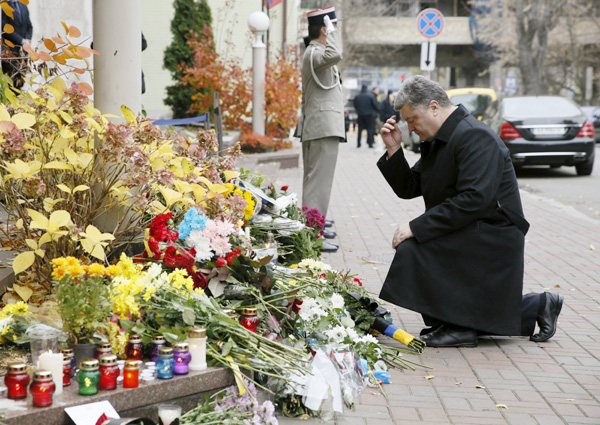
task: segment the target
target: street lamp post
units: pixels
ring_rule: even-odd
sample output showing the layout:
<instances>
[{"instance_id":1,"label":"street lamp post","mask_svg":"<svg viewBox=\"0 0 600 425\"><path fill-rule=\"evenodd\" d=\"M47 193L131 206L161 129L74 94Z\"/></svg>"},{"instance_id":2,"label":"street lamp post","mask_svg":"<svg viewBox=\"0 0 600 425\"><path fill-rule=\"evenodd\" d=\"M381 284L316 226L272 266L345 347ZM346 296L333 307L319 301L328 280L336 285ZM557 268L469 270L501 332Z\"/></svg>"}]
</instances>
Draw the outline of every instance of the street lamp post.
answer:
<instances>
[{"instance_id":1,"label":"street lamp post","mask_svg":"<svg viewBox=\"0 0 600 425\"><path fill-rule=\"evenodd\" d=\"M251 30L256 36L253 46L253 103L252 126L253 132L261 135L265 135L265 81L266 59L266 46L263 41L262 37L269 27L269 18L264 12L256 11L251 14L248 19L248 24Z\"/></svg>"}]
</instances>

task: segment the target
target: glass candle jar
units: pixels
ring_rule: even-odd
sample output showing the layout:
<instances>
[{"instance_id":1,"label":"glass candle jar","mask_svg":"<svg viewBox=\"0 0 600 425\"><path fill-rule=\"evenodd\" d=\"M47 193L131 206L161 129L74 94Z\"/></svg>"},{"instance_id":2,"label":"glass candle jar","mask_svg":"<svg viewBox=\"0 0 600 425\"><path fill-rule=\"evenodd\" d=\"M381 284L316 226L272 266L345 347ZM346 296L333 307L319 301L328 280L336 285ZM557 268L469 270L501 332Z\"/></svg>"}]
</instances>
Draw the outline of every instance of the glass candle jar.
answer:
<instances>
[{"instance_id":1,"label":"glass candle jar","mask_svg":"<svg viewBox=\"0 0 600 425\"><path fill-rule=\"evenodd\" d=\"M53 394L55 393L56 386L53 380L52 372L47 370L39 370L34 372L33 380L30 387L30 392L32 396L32 400L33 406L42 407L50 406L52 403Z\"/></svg>"},{"instance_id":2,"label":"glass candle jar","mask_svg":"<svg viewBox=\"0 0 600 425\"><path fill-rule=\"evenodd\" d=\"M71 359L68 355L64 354L63 355L63 386L69 386L71 383L72 372Z\"/></svg>"},{"instance_id":3,"label":"glass candle jar","mask_svg":"<svg viewBox=\"0 0 600 425\"><path fill-rule=\"evenodd\" d=\"M159 355L157 359L156 364L157 378L162 379L169 379L173 377L174 366L173 351L172 347L162 347L159 351Z\"/></svg>"},{"instance_id":4,"label":"glass candle jar","mask_svg":"<svg viewBox=\"0 0 600 425\"><path fill-rule=\"evenodd\" d=\"M165 346L166 344L165 338L161 335L154 335L154 336L150 344L150 357L151 361L156 362L160 348Z\"/></svg>"},{"instance_id":5,"label":"glass candle jar","mask_svg":"<svg viewBox=\"0 0 600 425\"><path fill-rule=\"evenodd\" d=\"M102 342L104 343L97 344L96 349L95 355L94 357L99 360L102 355L113 354L112 351L112 346L111 344L107 342Z\"/></svg>"},{"instance_id":6,"label":"glass candle jar","mask_svg":"<svg viewBox=\"0 0 600 425\"><path fill-rule=\"evenodd\" d=\"M140 335L134 335L130 335L125 351L128 360L142 360L143 354L143 347L142 340Z\"/></svg>"},{"instance_id":7,"label":"glass candle jar","mask_svg":"<svg viewBox=\"0 0 600 425\"><path fill-rule=\"evenodd\" d=\"M6 376L5 374L4 382L7 388L7 397L10 399L21 399L27 397L27 388L30 382L30 377L26 370L26 364L21 362L15 362L8 364Z\"/></svg>"},{"instance_id":8,"label":"glass candle jar","mask_svg":"<svg viewBox=\"0 0 600 425\"><path fill-rule=\"evenodd\" d=\"M206 357L206 330L202 328L189 329L188 337L189 351L191 358L191 360L188 366L190 370L195 371L203 370L207 368Z\"/></svg>"},{"instance_id":9,"label":"glass candle jar","mask_svg":"<svg viewBox=\"0 0 600 425\"><path fill-rule=\"evenodd\" d=\"M123 384L124 388L139 388L139 362L136 360L127 360L124 365Z\"/></svg>"},{"instance_id":10,"label":"glass candle jar","mask_svg":"<svg viewBox=\"0 0 600 425\"><path fill-rule=\"evenodd\" d=\"M92 395L97 393L100 379L99 364L97 359L88 358L81 361L80 369L77 375L77 380L79 384L79 394L84 395Z\"/></svg>"},{"instance_id":11,"label":"glass candle jar","mask_svg":"<svg viewBox=\"0 0 600 425\"><path fill-rule=\"evenodd\" d=\"M60 351L64 355L69 357L71 362L71 377L74 377L77 367L76 360L74 354L74 352L72 348L68 348L64 347L66 348L61 348Z\"/></svg>"},{"instance_id":12,"label":"glass candle jar","mask_svg":"<svg viewBox=\"0 0 600 425\"><path fill-rule=\"evenodd\" d=\"M187 374L189 371L189 364L191 360L191 356L189 350L189 346L187 342L179 342L173 345L173 351L174 366L173 373L176 374Z\"/></svg>"},{"instance_id":13,"label":"glass candle jar","mask_svg":"<svg viewBox=\"0 0 600 425\"><path fill-rule=\"evenodd\" d=\"M99 362L100 380L99 384L99 388L103 390L111 390L117 388L117 379L120 374L120 371L117 362L117 356L113 354L105 354L100 357Z\"/></svg>"},{"instance_id":14,"label":"glass candle jar","mask_svg":"<svg viewBox=\"0 0 600 425\"><path fill-rule=\"evenodd\" d=\"M249 330L253 332L257 332L260 325L260 319L257 315L257 309L254 307L248 307L243 309L242 314L239 319L239 323L244 327Z\"/></svg>"}]
</instances>

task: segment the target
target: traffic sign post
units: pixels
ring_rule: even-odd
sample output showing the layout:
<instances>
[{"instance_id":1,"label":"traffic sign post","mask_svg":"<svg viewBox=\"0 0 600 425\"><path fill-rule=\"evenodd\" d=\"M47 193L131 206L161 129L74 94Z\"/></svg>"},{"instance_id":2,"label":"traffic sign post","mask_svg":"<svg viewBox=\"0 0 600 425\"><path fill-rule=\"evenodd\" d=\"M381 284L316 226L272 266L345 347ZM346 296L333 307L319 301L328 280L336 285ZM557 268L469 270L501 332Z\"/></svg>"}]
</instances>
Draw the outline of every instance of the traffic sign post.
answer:
<instances>
[{"instance_id":1,"label":"traffic sign post","mask_svg":"<svg viewBox=\"0 0 600 425\"><path fill-rule=\"evenodd\" d=\"M444 24L444 19L442 14L438 9L429 8L420 12L417 18L417 27L420 34L429 39L438 36L442 31ZM435 66L436 48L437 46L435 42L426 41L421 44L421 52L420 69L423 71L435 71Z\"/></svg>"},{"instance_id":2,"label":"traffic sign post","mask_svg":"<svg viewBox=\"0 0 600 425\"><path fill-rule=\"evenodd\" d=\"M434 71L435 67L436 47L437 46L435 42L431 42L427 41L422 43L421 48L421 54L420 69L423 71Z\"/></svg>"}]
</instances>

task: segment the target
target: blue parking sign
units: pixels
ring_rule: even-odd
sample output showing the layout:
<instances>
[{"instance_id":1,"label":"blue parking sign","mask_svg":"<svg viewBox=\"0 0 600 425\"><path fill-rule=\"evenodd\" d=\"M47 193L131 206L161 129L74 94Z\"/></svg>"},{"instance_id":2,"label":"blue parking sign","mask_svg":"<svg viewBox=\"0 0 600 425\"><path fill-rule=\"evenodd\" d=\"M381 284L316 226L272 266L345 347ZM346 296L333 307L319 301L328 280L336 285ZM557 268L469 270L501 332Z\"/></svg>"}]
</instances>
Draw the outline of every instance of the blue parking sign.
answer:
<instances>
[{"instance_id":1,"label":"blue parking sign","mask_svg":"<svg viewBox=\"0 0 600 425\"><path fill-rule=\"evenodd\" d=\"M424 36L428 38L432 38L440 34L443 28L444 23L443 14L438 10L433 8L429 8L420 12L417 18L417 25L419 33Z\"/></svg>"}]
</instances>

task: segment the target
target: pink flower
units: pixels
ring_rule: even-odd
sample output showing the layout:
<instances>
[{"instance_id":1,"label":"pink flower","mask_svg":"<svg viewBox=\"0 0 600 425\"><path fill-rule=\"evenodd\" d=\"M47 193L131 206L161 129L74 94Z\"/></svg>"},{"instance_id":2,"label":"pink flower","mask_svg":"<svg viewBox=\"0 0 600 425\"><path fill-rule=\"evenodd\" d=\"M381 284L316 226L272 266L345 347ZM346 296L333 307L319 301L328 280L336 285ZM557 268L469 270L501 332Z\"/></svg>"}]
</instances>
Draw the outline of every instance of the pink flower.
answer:
<instances>
[{"instance_id":1,"label":"pink flower","mask_svg":"<svg viewBox=\"0 0 600 425\"><path fill-rule=\"evenodd\" d=\"M231 251L231 245L226 237L218 236L211 240L211 248L217 256L224 256Z\"/></svg>"}]
</instances>

